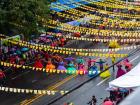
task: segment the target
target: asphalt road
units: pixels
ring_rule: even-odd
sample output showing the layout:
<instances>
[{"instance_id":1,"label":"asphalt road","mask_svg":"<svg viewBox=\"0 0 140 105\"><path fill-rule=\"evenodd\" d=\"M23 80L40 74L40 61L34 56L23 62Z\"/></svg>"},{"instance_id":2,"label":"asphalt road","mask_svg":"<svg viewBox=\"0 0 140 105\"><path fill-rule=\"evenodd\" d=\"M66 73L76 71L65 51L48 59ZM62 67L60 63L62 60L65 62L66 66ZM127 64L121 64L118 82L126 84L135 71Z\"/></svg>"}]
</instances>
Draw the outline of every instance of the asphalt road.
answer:
<instances>
[{"instance_id":1,"label":"asphalt road","mask_svg":"<svg viewBox=\"0 0 140 105\"><path fill-rule=\"evenodd\" d=\"M77 86L85 81L86 81L91 78L87 76L63 75L65 74L58 75L56 74L49 74L49 75L45 73L32 71L27 70L19 75L18 75L15 77L13 77L8 81L6 86L11 87L21 88L34 89L54 89L69 90ZM18 104L27 105L31 104L36 105L46 105L53 100L59 97L60 95L60 94L53 96L49 96L26 94L18 94L12 93L0 92L0 97L1 105L20 105ZM98 88L95 87L95 86L103 80L99 77L96 77L89 86L82 90L80 89L85 87L85 84L84 86L65 97L61 100L51 105L62 105L63 102L65 102L69 101L74 102L74 103L79 101L77 95L80 95L79 98L83 96L81 94L82 92L85 96L87 91L90 89L92 89L93 86L95 90L91 90L93 91L104 93L104 95L105 97L106 95L108 93L103 90L107 87L108 84L105 82L109 81L103 82L106 83L105 86L100 85L102 86ZM76 47L81 48L81 47L85 48L93 48L94 45L87 43L81 43ZM104 48L106 47L102 45L104 44L96 44L95 48ZM85 100L89 101L89 98L95 93L89 92L91 94L87 94L87 99ZM120 51L120 53L128 53L131 51ZM107 58L107 62L111 65L111 60ZM79 94L76 95L75 92L79 91L80 90ZM70 95L75 95L70 98L66 98L69 96L72 96ZM74 104L77 105L83 105L81 104ZM75 96L76 96L74 99L72 98ZM102 90L104 91L102 92L100 91ZM99 95L97 94L99 97L101 96ZM103 97L101 97L101 98L105 98ZM84 99L83 97L82 99Z\"/></svg>"},{"instance_id":2,"label":"asphalt road","mask_svg":"<svg viewBox=\"0 0 140 105\"><path fill-rule=\"evenodd\" d=\"M62 105L66 102L71 102L75 104L73 105L87 105L87 103L92 99L90 98L94 95L97 97L98 103L97 105L101 105L103 101L103 99L109 95L109 92L106 91L106 89L109 85L107 84L114 79L115 79L115 76L113 76L117 74L115 73L113 73L111 68L110 70L112 74L111 77L107 78L103 80L99 77L98 77L87 83L81 87L69 94L65 96L59 100L52 104L50 105ZM137 65L140 60L140 52L135 55L130 57L129 58L129 59L134 66L133 67ZM35 101L33 105L46 105L48 104L43 102L46 100L38 100L38 103L36 102ZM114 69L117 70L117 68Z\"/></svg>"},{"instance_id":3,"label":"asphalt road","mask_svg":"<svg viewBox=\"0 0 140 105\"><path fill-rule=\"evenodd\" d=\"M10 75L10 77L7 77L8 79L5 86L10 87L21 88L25 89L23 88L30 89L47 89L51 87L51 86L55 86L56 84L60 84L61 82L61 81L65 80L66 82L70 79L66 79L69 78L71 79L72 76L64 74L56 75L58 74L48 74L40 72L33 71L27 70L22 70L20 71L14 71L17 72L21 72L20 74L18 73L20 75ZM36 95L28 94L18 94L12 93L0 92L0 97L1 105L14 105L19 104L25 100L28 99L32 98ZM86 47L90 48L91 46L90 47L87 42L87 44L82 43L76 46L79 47L84 47L82 48ZM11 71L13 70L11 67ZM93 46L92 47L93 49Z\"/></svg>"},{"instance_id":4,"label":"asphalt road","mask_svg":"<svg viewBox=\"0 0 140 105\"><path fill-rule=\"evenodd\" d=\"M70 90L76 87L89 79L91 79L87 76L78 76L72 79L66 83L57 88L59 91L59 89L63 90L61 89L66 90ZM56 99L61 95L58 96L54 96L48 97L49 96L44 96L40 98L38 98L38 100L33 101L32 104L35 105L49 105L47 104L52 105L63 105L64 102L68 102L70 98L69 97L65 99L64 100L59 102L55 104L56 103L50 104L49 103ZM100 84L102 83L102 79L99 77L98 77L93 80L93 84L91 85L95 86L95 84L101 85ZM98 88L94 91L99 92L101 91L99 90L105 90L104 87L100 87L102 88ZM81 88L80 91L79 89L76 91L80 92L79 91L81 92L81 94L79 94L79 98L80 97L82 93L82 92ZM121 54L123 52L128 53L132 51L120 51ZM107 61L111 66L111 60L109 59ZM88 89L86 85L87 90L91 90L90 89L89 87ZM103 93L108 93L105 91L101 92ZM83 105L81 104L77 104L77 103L74 105ZM75 95L77 97L78 96L74 94L74 96L72 96L72 99ZM107 94L105 94L104 95L103 99L106 95ZM112 76L112 80L114 77L115 76ZM85 94L84 92L84 88L83 91L84 95ZM137 55L136 58L138 58ZM85 98L81 99L84 100L84 99ZM79 101L79 99L76 100ZM91 93L93 92L88 92ZM69 96L68 94L67 96Z\"/></svg>"}]
</instances>

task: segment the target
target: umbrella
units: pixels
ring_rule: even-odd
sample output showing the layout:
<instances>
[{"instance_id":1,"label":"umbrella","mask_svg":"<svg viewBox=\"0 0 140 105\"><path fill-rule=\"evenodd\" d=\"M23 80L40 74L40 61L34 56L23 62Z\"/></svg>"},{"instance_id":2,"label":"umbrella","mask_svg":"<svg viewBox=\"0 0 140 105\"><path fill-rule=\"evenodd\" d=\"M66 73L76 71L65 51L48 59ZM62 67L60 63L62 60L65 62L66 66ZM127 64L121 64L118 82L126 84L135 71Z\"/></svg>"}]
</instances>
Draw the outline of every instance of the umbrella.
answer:
<instances>
[{"instance_id":1,"label":"umbrella","mask_svg":"<svg viewBox=\"0 0 140 105\"><path fill-rule=\"evenodd\" d=\"M132 64L128 62L125 62L124 65L130 67L132 67Z\"/></svg>"},{"instance_id":2,"label":"umbrella","mask_svg":"<svg viewBox=\"0 0 140 105\"><path fill-rule=\"evenodd\" d=\"M18 50L15 52L19 55L22 53L20 52L22 51Z\"/></svg>"},{"instance_id":3,"label":"umbrella","mask_svg":"<svg viewBox=\"0 0 140 105\"><path fill-rule=\"evenodd\" d=\"M55 36L49 35L45 36L48 38L53 38Z\"/></svg>"},{"instance_id":4,"label":"umbrella","mask_svg":"<svg viewBox=\"0 0 140 105\"><path fill-rule=\"evenodd\" d=\"M57 33L56 37L57 36L62 36L62 33Z\"/></svg>"},{"instance_id":5,"label":"umbrella","mask_svg":"<svg viewBox=\"0 0 140 105\"><path fill-rule=\"evenodd\" d=\"M119 91L123 93L128 92L128 90L124 88L120 88Z\"/></svg>"},{"instance_id":6,"label":"umbrella","mask_svg":"<svg viewBox=\"0 0 140 105\"><path fill-rule=\"evenodd\" d=\"M13 55L17 55L17 53L13 53Z\"/></svg>"},{"instance_id":7,"label":"umbrella","mask_svg":"<svg viewBox=\"0 0 140 105\"><path fill-rule=\"evenodd\" d=\"M132 65L128 60L127 62L126 60L122 62L124 66L132 67Z\"/></svg>"},{"instance_id":8,"label":"umbrella","mask_svg":"<svg viewBox=\"0 0 140 105\"><path fill-rule=\"evenodd\" d=\"M113 91L118 89L114 87L113 87L109 87L104 90L109 91Z\"/></svg>"},{"instance_id":9,"label":"umbrella","mask_svg":"<svg viewBox=\"0 0 140 105\"><path fill-rule=\"evenodd\" d=\"M30 49L25 47L20 50L22 51L25 52L23 51L28 51Z\"/></svg>"},{"instance_id":10,"label":"umbrella","mask_svg":"<svg viewBox=\"0 0 140 105\"><path fill-rule=\"evenodd\" d=\"M77 32L73 34L75 35L73 36L77 37L80 37L82 35L78 32Z\"/></svg>"},{"instance_id":11,"label":"umbrella","mask_svg":"<svg viewBox=\"0 0 140 105\"><path fill-rule=\"evenodd\" d=\"M74 58L70 57L66 57L68 58L64 58L65 60L70 61L74 60Z\"/></svg>"},{"instance_id":12,"label":"umbrella","mask_svg":"<svg viewBox=\"0 0 140 105\"><path fill-rule=\"evenodd\" d=\"M109 101L106 101L102 104L105 105L113 105L113 102Z\"/></svg>"},{"instance_id":13,"label":"umbrella","mask_svg":"<svg viewBox=\"0 0 140 105\"><path fill-rule=\"evenodd\" d=\"M42 34L39 36L43 37L47 35L46 34Z\"/></svg>"}]
</instances>

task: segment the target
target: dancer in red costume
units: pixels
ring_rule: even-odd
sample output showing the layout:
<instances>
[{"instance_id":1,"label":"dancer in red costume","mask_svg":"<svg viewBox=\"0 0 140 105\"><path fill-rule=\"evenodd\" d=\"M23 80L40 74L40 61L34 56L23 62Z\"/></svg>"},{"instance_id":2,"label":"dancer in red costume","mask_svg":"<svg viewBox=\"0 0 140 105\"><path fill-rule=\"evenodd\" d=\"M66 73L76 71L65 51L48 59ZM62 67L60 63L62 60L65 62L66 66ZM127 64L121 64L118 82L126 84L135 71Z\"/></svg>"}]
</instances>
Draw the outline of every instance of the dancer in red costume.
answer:
<instances>
[{"instance_id":1,"label":"dancer in red costume","mask_svg":"<svg viewBox=\"0 0 140 105\"><path fill-rule=\"evenodd\" d=\"M37 59L35 62L34 67L39 68L43 68L43 65L40 59Z\"/></svg>"}]
</instances>

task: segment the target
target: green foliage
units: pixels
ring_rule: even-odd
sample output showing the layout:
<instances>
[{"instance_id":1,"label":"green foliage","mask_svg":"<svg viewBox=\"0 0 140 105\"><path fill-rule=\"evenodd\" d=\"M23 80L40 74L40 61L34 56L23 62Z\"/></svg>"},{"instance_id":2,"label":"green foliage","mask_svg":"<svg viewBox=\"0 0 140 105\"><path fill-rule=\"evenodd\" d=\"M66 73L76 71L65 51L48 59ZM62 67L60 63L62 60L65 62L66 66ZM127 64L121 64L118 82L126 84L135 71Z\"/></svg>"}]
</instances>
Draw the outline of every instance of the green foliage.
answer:
<instances>
[{"instance_id":1,"label":"green foliage","mask_svg":"<svg viewBox=\"0 0 140 105\"><path fill-rule=\"evenodd\" d=\"M37 16L46 17L47 20L49 18L49 14L50 10L49 9L49 5L51 1L48 2L48 0L0 0L0 29L1 33L8 34L12 32L13 34L17 34L22 33L27 36L28 35L33 34L37 34L39 28L42 28L42 25ZM19 26L20 25L22 26Z\"/></svg>"}]
</instances>

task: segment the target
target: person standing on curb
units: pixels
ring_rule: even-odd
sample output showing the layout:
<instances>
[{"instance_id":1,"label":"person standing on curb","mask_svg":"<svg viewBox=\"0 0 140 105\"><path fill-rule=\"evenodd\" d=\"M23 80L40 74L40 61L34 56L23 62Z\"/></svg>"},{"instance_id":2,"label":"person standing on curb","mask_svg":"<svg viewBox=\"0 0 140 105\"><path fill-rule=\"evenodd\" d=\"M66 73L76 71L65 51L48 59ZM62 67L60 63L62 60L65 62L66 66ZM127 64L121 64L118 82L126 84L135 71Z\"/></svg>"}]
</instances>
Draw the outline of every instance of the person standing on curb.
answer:
<instances>
[{"instance_id":1,"label":"person standing on curb","mask_svg":"<svg viewBox=\"0 0 140 105\"><path fill-rule=\"evenodd\" d=\"M96 97L94 96L92 96L92 100L89 102L87 103L91 105L96 105L97 101Z\"/></svg>"},{"instance_id":2,"label":"person standing on curb","mask_svg":"<svg viewBox=\"0 0 140 105\"><path fill-rule=\"evenodd\" d=\"M0 85L3 85L5 82L5 77L6 77L4 72L0 69Z\"/></svg>"}]
</instances>

